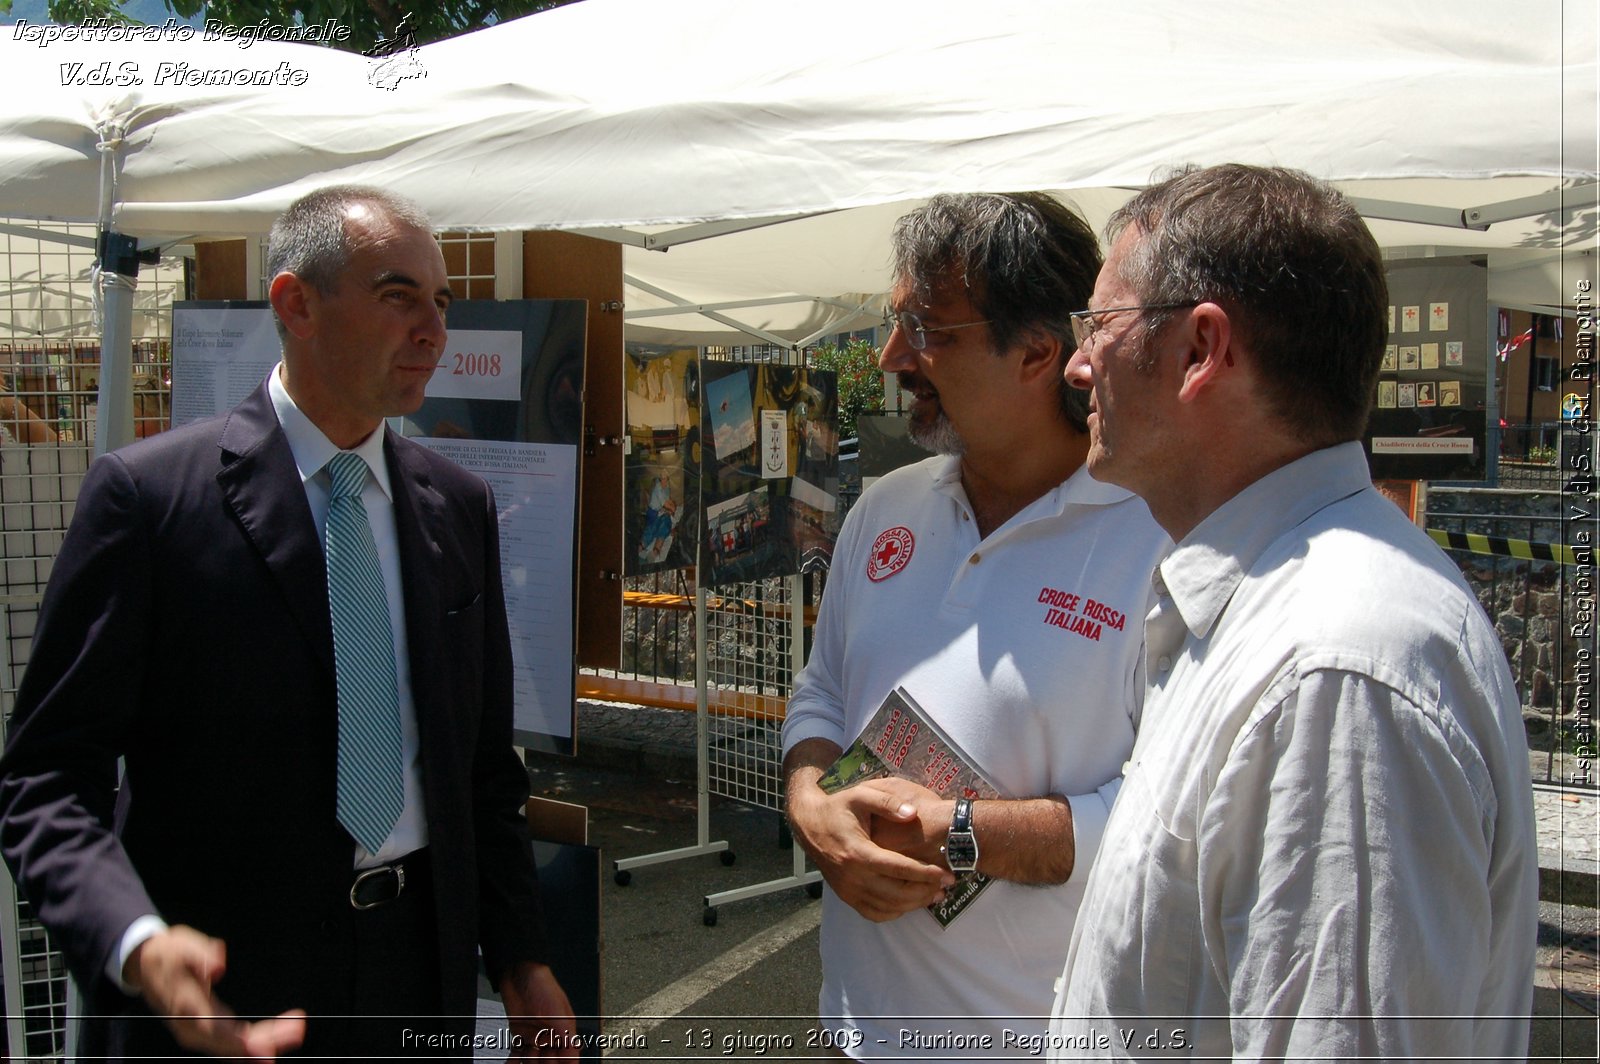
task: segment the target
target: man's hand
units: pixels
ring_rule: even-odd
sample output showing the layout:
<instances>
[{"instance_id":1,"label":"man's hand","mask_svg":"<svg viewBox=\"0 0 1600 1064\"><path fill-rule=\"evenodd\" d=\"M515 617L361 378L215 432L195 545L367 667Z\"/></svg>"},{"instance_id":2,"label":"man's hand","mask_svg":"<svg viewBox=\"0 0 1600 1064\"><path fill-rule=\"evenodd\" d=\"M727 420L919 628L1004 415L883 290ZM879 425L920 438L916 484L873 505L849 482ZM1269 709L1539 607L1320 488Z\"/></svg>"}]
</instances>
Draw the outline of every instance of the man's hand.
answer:
<instances>
[{"instance_id":1,"label":"man's hand","mask_svg":"<svg viewBox=\"0 0 1600 1064\"><path fill-rule=\"evenodd\" d=\"M305 1035L305 1012L293 1009L279 1016L255 1022L240 1021L212 992L225 969L225 943L179 924L144 940L130 955L124 967L124 980L139 992L157 1015L163 1016L180 1045L192 1051L215 1055L273 1060L300 1045Z\"/></svg>"},{"instance_id":2,"label":"man's hand","mask_svg":"<svg viewBox=\"0 0 1600 1064\"><path fill-rule=\"evenodd\" d=\"M576 1024L568 998L548 966L532 962L523 962L514 966L502 979L499 988L516 1048L507 1059L512 1062L544 1059L577 1060L579 1056Z\"/></svg>"},{"instance_id":3,"label":"man's hand","mask_svg":"<svg viewBox=\"0 0 1600 1064\"><path fill-rule=\"evenodd\" d=\"M881 923L938 901L955 878L946 867L899 853L873 841L875 824L909 824L918 819L918 807L898 781L877 780L862 782L830 796L815 785L823 769L839 753L833 743L814 739L799 744L788 757L786 808L793 833L835 893L862 916Z\"/></svg>"},{"instance_id":4,"label":"man's hand","mask_svg":"<svg viewBox=\"0 0 1600 1064\"><path fill-rule=\"evenodd\" d=\"M921 862L943 868L949 867L943 851L953 815L954 801L941 798L936 792L908 780L890 777L859 785L873 787L885 793L885 804L893 802L899 811L906 814L902 820L875 816L870 825L871 839L875 844Z\"/></svg>"}]
</instances>

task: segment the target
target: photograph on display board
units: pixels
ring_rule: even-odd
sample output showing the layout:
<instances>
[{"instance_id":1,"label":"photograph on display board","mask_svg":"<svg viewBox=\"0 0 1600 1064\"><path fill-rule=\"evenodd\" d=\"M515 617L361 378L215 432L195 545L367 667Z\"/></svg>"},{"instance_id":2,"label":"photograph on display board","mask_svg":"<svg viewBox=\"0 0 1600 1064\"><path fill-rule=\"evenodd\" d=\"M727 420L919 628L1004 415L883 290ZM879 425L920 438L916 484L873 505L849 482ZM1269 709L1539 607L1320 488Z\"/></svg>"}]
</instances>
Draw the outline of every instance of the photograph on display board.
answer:
<instances>
[{"instance_id":1,"label":"photograph on display board","mask_svg":"<svg viewBox=\"0 0 1600 1064\"><path fill-rule=\"evenodd\" d=\"M695 565L700 517L699 481L700 417L697 349L628 344L624 377L627 431L624 466L625 574L631 576Z\"/></svg>"},{"instance_id":2,"label":"photograph on display board","mask_svg":"<svg viewBox=\"0 0 1600 1064\"><path fill-rule=\"evenodd\" d=\"M1399 335L1391 334L1386 343L1398 342L1394 361L1385 347L1364 442L1373 476L1380 479L1482 481L1487 474L1487 425L1492 347L1487 309L1487 264L1479 257L1393 259L1385 263L1390 296L1398 307Z\"/></svg>"},{"instance_id":3,"label":"photograph on display board","mask_svg":"<svg viewBox=\"0 0 1600 1064\"><path fill-rule=\"evenodd\" d=\"M756 443L756 426L752 407L751 384L757 372L757 367L744 367L714 380L708 375L706 385L707 408L712 428L712 438L716 458L723 462L733 462Z\"/></svg>"},{"instance_id":4,"label":"photograph on display board","mask_svg":"<svg viewBox=\"0 0 1600 1064\"><path fill-rule=\"evenodd\" d=\"M645 497L637 534L630 537L629 542L636 545L633 557L639 563L635 571L650 571L655 568L677 568L680 563L676 557L684 545L677 535L685 509L684 478L681 462L643 463L644 483L634 484Z\"/></svg>"},{"instance_id":5,"label":"photograph on display board","mask_svg":"<svg viewBox=\"0 0 1600 1064\"><path fill-rule=\"evenodd\" d=\"M809 571L830 564L838 523L838 481L837 378L832 372L785 366L741 364L702 360L703 396L701 435L713 443L701 449L701 484L704 530L700 538L702 581L706 586Z\"/></svg>"},{"instance_id":6,"label":"photograph on display board","mask_svg":"<svg viewBox=\"0 0 1600 1064\"><path fill-rule=\"evenodd\" d=\"M762 575L775 575L762 570L768 569L777 545L771 532L771 503L768 488L764 486L727 500L707 505L705 512L707 533L707 546L710 568L716 572L748 571ZM729 579L755 579L754 575L722 578L721 583Z\"/></svg>"}]
</instances>

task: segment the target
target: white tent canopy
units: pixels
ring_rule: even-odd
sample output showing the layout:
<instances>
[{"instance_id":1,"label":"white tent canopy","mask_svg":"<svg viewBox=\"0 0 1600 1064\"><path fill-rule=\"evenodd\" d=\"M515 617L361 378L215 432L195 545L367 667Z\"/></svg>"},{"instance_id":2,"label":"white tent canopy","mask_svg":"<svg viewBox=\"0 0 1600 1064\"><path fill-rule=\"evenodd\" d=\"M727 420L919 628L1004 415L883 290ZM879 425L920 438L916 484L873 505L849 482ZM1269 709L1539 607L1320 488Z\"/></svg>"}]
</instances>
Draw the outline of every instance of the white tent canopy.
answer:
<instances>
[{"instance_id":1,"label":"white tent canopy","mask_svg":"<svg viewBox=\"0 0 1600 1064\"><path fill-rule=\"evenodd\" d=\"M1128 5L1030 0L819 0L795 9L730 0L592 0L419 49L407 79L374 86L374 60L308 46L191 41L33 44L0 34L0 87L12 103L0 120L0 214L85 221L97 216L98 144L112 139L118 155L116 228L152 239L259 232L295 196L333 180L377 183L418 198L441 227L492 230L562 228L624 241L631 336L688 342L726 342L742 331L792 341L871 318L886 284L888 226L910 203L943 190L1058 189L1096 224L1158 168L1230 160L1299 167L1338 182L1360 200L1382 244L1407 254L1489 253L1495 300L1528 307L1570 303L1577 274L1593 275L1597 217L1596 13L1590 0L1364 0L1316 9L1261 0L1197 6L1164 0ZM300 86L202 88L154 84L160 62L211 70L305 70ZM133 65L145 85L63 85L67 63ZM723 307L719 318L659 311L682 304Z\"/></svg>"}]
</instances>

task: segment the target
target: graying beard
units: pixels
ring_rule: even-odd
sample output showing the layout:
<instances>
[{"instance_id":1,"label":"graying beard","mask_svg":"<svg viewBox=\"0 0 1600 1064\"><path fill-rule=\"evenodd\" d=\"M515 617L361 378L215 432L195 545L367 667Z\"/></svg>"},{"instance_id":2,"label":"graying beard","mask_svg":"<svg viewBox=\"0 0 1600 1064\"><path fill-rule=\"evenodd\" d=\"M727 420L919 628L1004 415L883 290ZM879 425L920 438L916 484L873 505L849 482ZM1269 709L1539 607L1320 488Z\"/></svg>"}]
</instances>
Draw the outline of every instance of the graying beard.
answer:
<instances>
[{"instance_id":1,"label":"graying beard","mask_svg":"<svg viewBox=\"0 0 1600 1064\"><path fill-rule=\"evenodd\" d=\"M914 422L910 426L909 433L914 443L931 453L960 457L964 454L966 447L964 440L944 412L940 410L931 425L921 426Z\"/></svg>"}]
</instances>

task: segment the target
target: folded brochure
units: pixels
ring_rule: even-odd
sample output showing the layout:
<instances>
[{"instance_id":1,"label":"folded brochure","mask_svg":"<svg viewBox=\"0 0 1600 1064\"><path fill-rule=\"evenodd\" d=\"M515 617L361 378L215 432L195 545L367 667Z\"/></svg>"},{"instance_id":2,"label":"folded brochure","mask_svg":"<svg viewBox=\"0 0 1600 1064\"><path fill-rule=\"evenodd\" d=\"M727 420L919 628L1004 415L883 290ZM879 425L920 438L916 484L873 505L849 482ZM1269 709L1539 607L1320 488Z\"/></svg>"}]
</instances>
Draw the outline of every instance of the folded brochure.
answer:
<instances>
[{"instance_id":1,"label":"folded brochure","mask_svg":"<svg viewBox=\"0 0 1600 1064\"><path fill-rule=\"evenodd\" d=\"M818 783L829 794L866 780L897 777L921 784L945 798L966 797L976 799L999 798L997 790L973 767L970 757L938 727L902 686L892 690L849 748L843 752ZM945 899L926 908L942 927L950 924L993 880L979 872L957 873L957 882L946 891Z\"/></svg>"}]
</instances>

